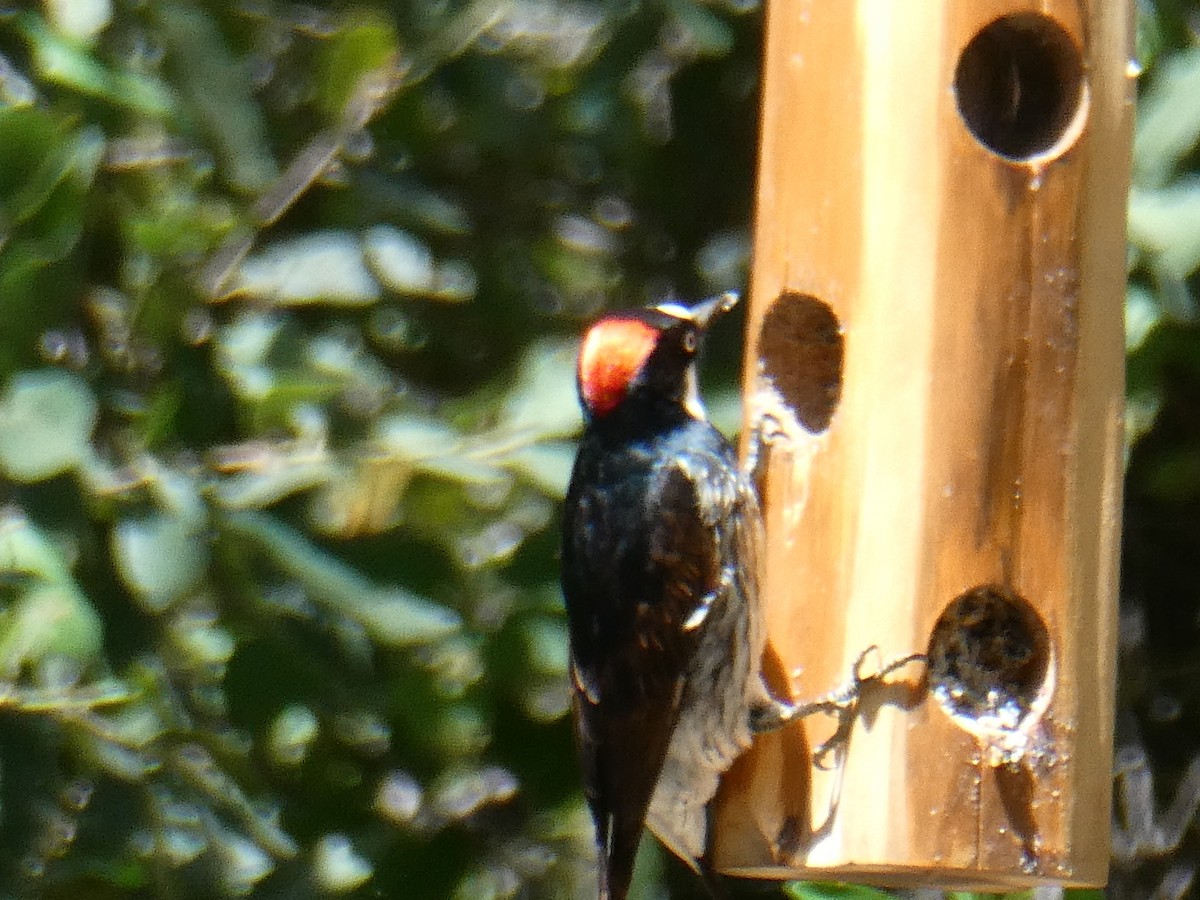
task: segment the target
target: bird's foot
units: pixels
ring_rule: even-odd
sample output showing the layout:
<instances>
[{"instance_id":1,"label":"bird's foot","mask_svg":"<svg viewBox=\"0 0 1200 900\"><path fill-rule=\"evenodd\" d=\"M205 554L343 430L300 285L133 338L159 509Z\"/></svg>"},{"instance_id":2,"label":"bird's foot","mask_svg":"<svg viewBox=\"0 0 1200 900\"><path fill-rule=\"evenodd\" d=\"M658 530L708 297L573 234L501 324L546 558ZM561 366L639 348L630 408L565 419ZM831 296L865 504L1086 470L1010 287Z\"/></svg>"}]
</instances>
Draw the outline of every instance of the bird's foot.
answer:
<instances>
[{"instance_id":1,"label":"bird's foot","mask_svg":"<svg viewBox=\"0 0 1200 900\"><path fill-rule=\"evenodd\" d=\"M853 666L850 679L836 690L810 701L792 704L776 700L774 704L756 708L751 713L751 727L757 733L773 730L796 720L818 713L829 715L837 718L837 726L833 735L815 749L813 755L814 765L822 769L833 768L844 753L832 764L827 762L829 755L836 750L843 751L848 743L850 732L864 693L881 684L888 676L913 662L927 662L926 654L918 653L892 659L870 671L866 672L866 663L871 656L879 657L878 645L871 645L859 655Z\"/></svg>"}]
</instances>

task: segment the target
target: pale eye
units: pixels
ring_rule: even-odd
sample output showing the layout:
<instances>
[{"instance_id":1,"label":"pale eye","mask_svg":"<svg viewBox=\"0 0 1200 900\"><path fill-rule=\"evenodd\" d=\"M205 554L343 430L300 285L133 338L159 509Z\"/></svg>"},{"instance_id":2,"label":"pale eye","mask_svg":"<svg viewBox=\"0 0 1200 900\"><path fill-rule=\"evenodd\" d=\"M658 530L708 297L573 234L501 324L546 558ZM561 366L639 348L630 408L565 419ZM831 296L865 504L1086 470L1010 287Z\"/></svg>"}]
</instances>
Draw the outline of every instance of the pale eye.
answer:
<instances>
[{"instance_id":1,"label":"pale eye","mask_svg":"<svg viewBox=\"0 0 1200 900\"><path fill-rule=\"evenodd\" d=\"M696 352L698 344L697 334L693 331L687 331L683 338L683 347L685 351L690 354Z\"/></svg>"}]
</instances>

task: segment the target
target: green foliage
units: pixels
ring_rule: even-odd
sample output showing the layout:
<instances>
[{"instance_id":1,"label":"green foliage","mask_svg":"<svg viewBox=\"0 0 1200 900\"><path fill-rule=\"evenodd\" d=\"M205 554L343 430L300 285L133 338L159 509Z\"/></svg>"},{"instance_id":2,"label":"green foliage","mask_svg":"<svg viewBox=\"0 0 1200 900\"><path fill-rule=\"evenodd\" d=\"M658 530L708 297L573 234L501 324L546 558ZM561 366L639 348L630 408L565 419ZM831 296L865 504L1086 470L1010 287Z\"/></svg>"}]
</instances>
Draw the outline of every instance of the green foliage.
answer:
<instances>
[{"instance_id":1,"label":"green foliage","mask_svg":"<svg viewBox=\"0 0 1200 900\"><path fill-rule=\"evenodd\" d=\"M790 883L785 890L786 896L799 900L887 900L895 895L889 891L864 885L812 882L800 883ZM963 891L950 891L943 894L944 900L1035 900L1035 893L1029 890L1004 893L983 893ZM1103 892L1094 890L1069 890L1062 893L1066 900L1102 900Z\"/></svg>"},{"instance_id":2,"label":"green foliage","mask_svg":"<svg viewBox=\"0 0 1200 900\"><path fill-rule=\"evenodd\" d=\"M1143 70L1134 148L1133 179L1129 207L1130 277L1128 311L1129 389L1131 412L1127 422L1132 443L1151 426L1162 403L1167 370L1176 366L1194 366L1200 346L1195 343L1196 306L1191 284L1200 265L1200 189L1195 170L1196 149L1200 138L1200 55L1193 47L1173 47L1183 23L1172 15L1154 15L1146 5L1139 20L1138 42ZM1194 474L1183 476L1192 482L1191 491L1200 485ZM1185 485L1168 479L1169 490Z\"/></svg>"},{"instance_id":3,"label":"green foliage","mask_svg":"<svg viewBox=\"0 0 1200 900\"><path fill-rule=\"evenodd\" d=\"M892 895L884 891L864 885L855 885L819 882L796 883L788 884L786 891L787 896L800 900L885 900Z\"/></svg>"},{"instance_id":4,"label":"green foliage","mask_svg":"<svg viewBox=\"0 0 1200 900\"><path fill-rule=\"evenodd\" d=\"M720 87L731 63L753 74L754 20L737 18L737 4L512 2L303 4L51 0L0 16L0 785L0 894L67 896L354 895L444 897L581 897L593 888L591 830L579 793L567 719L566 638L557 585L554 525L580 422L573 387L573 335L601 305L728 286L744 270L753 118L752 79ZM720 98L694 127L736 144L734 177L722 159L699 166L672 118L676 91ZM722 203L677 210L674 186L655 176L678 168L727 185ZM723 241L725 269L710 277L713 239Z\"/></svg>"},{"instance_id":5,"label":"green foliage","mask_svg":"<svg viewBox=\"0 0 1200 900\"><path fill-rule=\"evenodd\" d=\"M1122 614L1114 855L1110 892L1117 897L1181 897L1193 892L1199 848L1194 825L1200 705L1195 676L1200 572L1195 537L1200 531L1200 341L1196 296L1200 266L1197 172L1200 119L1196 87L1200 82L1200 60L1195 47L1195 3L1175 0L1139 3L1137 49L1142 71L1134 143L1133 182L1129 204L1130 274L1126 311L1128 399L1126 425L1131 450L1125 488L1125 516L1122 567Z\"/></svg>"}]
</instances>

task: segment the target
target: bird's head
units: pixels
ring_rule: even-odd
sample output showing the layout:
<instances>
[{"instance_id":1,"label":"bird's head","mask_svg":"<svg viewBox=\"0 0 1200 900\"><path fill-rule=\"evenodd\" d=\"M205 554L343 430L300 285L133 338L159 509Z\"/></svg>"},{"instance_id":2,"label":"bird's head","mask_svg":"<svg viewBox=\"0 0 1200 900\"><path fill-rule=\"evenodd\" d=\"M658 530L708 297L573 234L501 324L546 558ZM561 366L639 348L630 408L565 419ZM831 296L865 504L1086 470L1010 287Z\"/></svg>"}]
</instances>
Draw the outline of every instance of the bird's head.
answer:
<instances>
[{"instance_id":1,"label":"bird's head","mask_svg":"<svg viewBox=\"0 0 1200 900\"><path fill-rule=\"evenodd\" d=\"M728 292L689 306L674 302L606 315L589 329L581 345L577 372L580 401L589 420L600 421L634 405L677 404L695 418L704 418L698 395L695 361L703 336L713 320L736 304L739 298L736 293Z\"/></svg>"}]
</instances>

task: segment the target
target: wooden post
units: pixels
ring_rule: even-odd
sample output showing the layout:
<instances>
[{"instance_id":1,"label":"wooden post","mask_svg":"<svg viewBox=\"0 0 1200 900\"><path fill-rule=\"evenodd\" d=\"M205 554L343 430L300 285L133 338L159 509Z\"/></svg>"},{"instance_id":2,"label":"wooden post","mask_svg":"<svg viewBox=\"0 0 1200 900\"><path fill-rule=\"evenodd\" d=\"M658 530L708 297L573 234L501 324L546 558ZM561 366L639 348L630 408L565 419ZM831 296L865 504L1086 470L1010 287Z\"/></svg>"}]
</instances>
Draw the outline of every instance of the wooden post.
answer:
<instances>
[{"instance_id":1,"label":"wooden post","mask_svg":"<svg viewBox=\"0 0 1200 900\"><path fill-rule=\"evenodd\" d=\"M863 650L866 675L883 659L929 651L929 670L914 662L868 690L847 734L816 767L811 749L835 734L836 720L819 715L760 741L725 780L716 813L715 860L722 870L765 877L833 878L903 884L1005 888L1042 883L1102 885L1108 868L1118 538L1122 460L1124 229L1133 88L1131 64L1132 9L1127 0L769 0L761 152L747 355L745 451L761 473L767 539L764 592L777 685L803 700L843 685Z\"/></svg>"}]
</instances>

